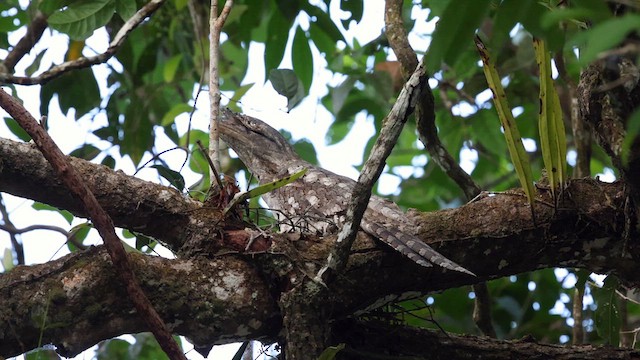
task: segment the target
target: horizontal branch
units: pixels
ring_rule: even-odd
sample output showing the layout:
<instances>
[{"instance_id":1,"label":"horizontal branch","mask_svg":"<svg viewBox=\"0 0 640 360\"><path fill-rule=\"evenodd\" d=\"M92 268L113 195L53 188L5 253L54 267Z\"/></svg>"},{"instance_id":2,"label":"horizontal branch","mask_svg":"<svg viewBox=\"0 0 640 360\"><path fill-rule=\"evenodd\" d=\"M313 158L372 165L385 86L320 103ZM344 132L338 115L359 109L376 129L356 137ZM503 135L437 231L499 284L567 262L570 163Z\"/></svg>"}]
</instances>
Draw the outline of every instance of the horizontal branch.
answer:
<instances>
[{"instance_id":1,"label":"horizontal branch","mask_svg":"<svg viewBox=\"0 0 640 360\"><path fill-rule=\"evenodd\" d=\"M45 264L33 266L18 266L8 273L0 275L0 308L4 309L0 321L0 355L6 357L15 356L37 347L41 335L43 344L54 344L61 355L71 357L100 341L124 334L146 331L145 321L137 316L118 275L114 272L108 254L99 247L85 252L75 253ZM249 264L229 256L211 260L206 258L169 260L158 257L131 254L130 259L138 280L156 309L174 333L185 335L196 343L202 344L235 342L250 338L264 338L268 335L275 336L279 328L279 313L267 287Z\"/></svg>"},{"instance_id":2,"label":"horizontal branch","mask_svg":"<svg viewBox=\"0 0 640 360\"><path fill-rule=\"evenodd\" d=\"M630 256L638 251L634 242L626 243L623 238L625 191L623 183L606 184L589 178L569 182L563 201L557 209L552 208L548 192L541 188L536 203L537 227L530 222L530 209L522 192L518 190L484 195L459 208L430 212L409 211L408 216L416 226L400 230L415 234L444 255L479 275L476 279L436 267L423 268L360 232L345 272L328 286L332 298L324 300L334 318L339 318L399 299L390 295L411 292L426 293L548 267L579 267L602 273L615 273L630 284L640 284L637 259ZM86 179L93 192L118 225L155 237L177 250L186 242L205 253L207 257L175 260L135 256L137 274L150 297L180 307L169 312L168 322L174 325L195 320L194 302L181 286L205 287L212 276L227 279L234 285L235 277L226 276L232 270L256 291L253 300L279 296L317 271L323 263L337 235L321 239L315 236L295 234L271 234L266 237L260 232L248 230L241 224L219 224L215 219L215 212L169 188L137 179L79 159L72 159L72 164ZM39 152L31 145L0 139L0 191L44 202L84 216L78 205L55 178ZM57 284L74 284L73 270L102 265L93 257L82 260L81 254L70 258L32 267L18 267L10 273L0 275L0 299L7 301L20 297L39 299L43 305L42 293L56 295ZM0 321L0 329L14 329L23 346L13 350L22 351L38 344L26 341L26 334L38 333L40 325L12 323L24 316L20 309L38 309L37 303L26 302L20 306L0 303L0 309L15 309ZM275 337L280 329L239 334L238 328L226 327L215 334L209 332L199 338L188 328L180 328L179 333L194 337L199 343L260 337ZM139 329L119 317L119 306L92 306L100 310L100 319L115 311L112 325L124 333ZM112 274L97 267L90 277L98 279L108 275L111 280L101 283L110 294L121 290ZM63 295L54 312L64 314L86 308ZM275 305L269 302L253 308L253 316L262 322L266 312L280 318ZM221 257L210 258L218 253L241 253L250 239L259 245L241 259ZM191 270L200 271L198 266L206 266L206 276L192 284L184 281ZM78 341L72 353L99 337L103 340L115 334L102 332L88 340ZM218 303L220 312L241 304L235 300ZM168 287L147 276L166 277L175 283ZM102 301L91 294L100 289L83 292L87 303ZM70 343L62 332L46 341ZM15 276L27 280L21 288L15 282ZM72 321L88 321L87 312ZM85 336L85 328L75 332L77 336ZM64 275L73 280L54 279ZM240 318L247 324L248 318L235 314ZM201 294L197 296L218 296L214 294ZM187 303L176 299L190 299Z\"/></svg>"}]
</instances>

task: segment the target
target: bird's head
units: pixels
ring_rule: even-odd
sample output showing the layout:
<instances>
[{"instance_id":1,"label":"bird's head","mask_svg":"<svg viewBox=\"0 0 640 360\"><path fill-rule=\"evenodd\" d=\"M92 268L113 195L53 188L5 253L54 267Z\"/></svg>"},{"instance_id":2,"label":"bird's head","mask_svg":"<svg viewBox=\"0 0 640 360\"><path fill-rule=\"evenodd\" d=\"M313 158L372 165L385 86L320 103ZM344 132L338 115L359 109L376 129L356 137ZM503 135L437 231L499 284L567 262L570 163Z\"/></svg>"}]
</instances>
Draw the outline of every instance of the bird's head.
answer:
<instances>
[{"instance_id":1,"label":"bird's head","mask_svg":"<svg viewBox=\"0 0 640 360\"><path fill-rule=\"evenodd\" d=\"M300 160L293 148L278 131L262 121L252 117L236 113L224 108L221 112L221 119L219 123L220 138L232 148L247 167L261 182L271 181L286 173L292 163Z\"/></svg>"}]
</instances>

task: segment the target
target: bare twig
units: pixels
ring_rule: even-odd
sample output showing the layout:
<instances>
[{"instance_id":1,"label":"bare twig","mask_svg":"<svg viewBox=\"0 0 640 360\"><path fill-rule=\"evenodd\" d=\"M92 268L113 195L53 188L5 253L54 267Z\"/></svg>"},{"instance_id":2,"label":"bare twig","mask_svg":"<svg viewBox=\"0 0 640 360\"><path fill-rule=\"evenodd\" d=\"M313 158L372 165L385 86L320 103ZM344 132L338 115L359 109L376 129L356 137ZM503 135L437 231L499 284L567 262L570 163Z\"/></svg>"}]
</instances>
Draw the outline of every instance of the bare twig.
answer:
<instances>
[{"instance_id":1,"label":"bare twig","mask_svg":"<svg viewBox=\"0 0 640 360\"><path fill-rule=\"evenodd\" d=\"M106 51L100 54L89 57L83 57L57 65L37 76L33 77L23 77L0 73L0 84L5 84L12 83L22 85L30 85L43 84L71 70L83 68L108 61L117 51L129 34L133 30L164 3L165 0L151 0L129 19L125 23L115 36Z\"/></svg>"},{"instance_id":2,"label":"bare twig","mask_svg":"<svg viewBox=\"0 0 640 360\"><path fill-rule=\"evenodd\" d=\"M361 220L369 202L372 187L382 173L386 160L397 140L403 127L422 95L423 89L428 88L425 63L421 62L413 74L405 84L390 112L383 122L383 126L367 160L364 165L353 190L344 225L332 250L327 260L327 264L317 273L316 280L322 281L327 274L327 270L331 269L336 274L340 273L346 265L351 247L359 228Z\"/></svg>"},{"instance_id":3,"label":"bare twig","mask_svg":"<svg viewBox=\"0 0 640 360\"><path fill-rule=\"evenodd\" d=\"M0 212L4 224L0 224L0 229L4 230L8 232L10 237L10 241L16 255L17 265L24 265L25 263L24 250L23 246L16 236L18 232L9 231L8 229L15 228L9 217L9 214L6 208L2 197L2 193L0 193Z\"/></svg>"},{"instance_id":4,"label":"bare twig","mask_svg":"<svg viewBox=\"0 0 640 360\"><path fill-rule=\"evenodd\" d=\"M591 131L582 120L578 117L578 103L576 95L576 85L567 72L563 54L561 52L557 52L554 57L554 62L558 71L559 77L563 80L565 89L568 93L568 97L570 102L570 121L577 155L576 162L574 169L573 178L582 178L590 176L591 144Z\"/></svg>"},{"instance_id":5,"label":"bare twig","mask_svg":"<svg viewBox=\"0 0 640 360\"><path fill-rule=\"evenodd\" d=\"M481 194L481 189L461 167L449 153L439 139L435 122L435 114L434 97L430 87L426 86L416 109L416 118L418 135L431 157L439 166L463 191L468 201ZM402 18L402 1L394 0L385 0L385 20L386 34L390 45L402 65L402 72L405 77L415 68L418 62L416 54L409 42ZM482 282L472 286L475 296L474 318L478 327L488 336L495 336L495 331L491 322L491 311L490 307L491 301L486 283Z\"/></svg>"},{"instance_id":6,"label":"bare twig","mask_svg":"<svg viewBox=\"0 0 640 360\"><path fill-rule=\"evenodd\" d=\"M106 247L114 266L125 284L128 294L136 309L156 338L161 347L171 359L186 359L180 348L173 339L169 329L155 310L138 283L134 274L127 255L121 242L116 234L112 220L98 202L96 198L66 157L45 130L17 100L3 90L0 90L0 106L11 115L32 138L39 149L51 165L59 178L82 203L104 241Z\"/></svg>"},{"instance_id":7,"label":"bare twig","mask_svg":"<svg viewBox=\"0 0 640 360\"><path fill-rule=\"evenodd\" d=\"M211 171L211 177L215 176L214 171L220 173L219 144L219 132L218 127L220 100L219 77L218 69L220 37L221 30L230 12L233 5L233 0L227 0L219 16L218 13L218 1L211 1L210 20L209 24L210 28L210 45L209 49L210 53L209 80L210 114L209 156L213 161L214 166Z\"/></svg>"},{"instance_id":8,"label":"bare twig","mask_svg":"<svg viewBox=\"0 0 640 360\"><path fill-rule=\"evenodd\" d=\"M26 33L11 50L4 60L0 65L0 72L13 73L15 66L26 54L30 52L33 47L40 39L48 25L47 22L47 17L38 10L28 26Z\"/></svg>"}]
</instances>

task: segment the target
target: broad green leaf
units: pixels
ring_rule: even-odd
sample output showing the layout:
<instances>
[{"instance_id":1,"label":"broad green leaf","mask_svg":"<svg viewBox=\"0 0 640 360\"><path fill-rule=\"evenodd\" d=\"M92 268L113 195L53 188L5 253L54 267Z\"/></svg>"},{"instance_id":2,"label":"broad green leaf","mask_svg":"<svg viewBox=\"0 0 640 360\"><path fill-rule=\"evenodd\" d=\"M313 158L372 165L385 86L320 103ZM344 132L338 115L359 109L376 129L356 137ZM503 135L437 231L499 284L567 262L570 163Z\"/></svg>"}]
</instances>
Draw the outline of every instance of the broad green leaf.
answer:
<instances>
[{"instance_id":1,"label":"broad green leaf","mask_svg":"<svg viewBox=\"0 0 640 360\"><path fill-rule=\"evenodd\" d=\"M160 125L164 127L172 124L177 116L183 113L190 113L193 109L193 107L187 104L183 103L177 103L164 115L160 123Z\"/></svg>"},{"instance_id":2,"label":"broad green leaf","mask_svg":"<svg viewBox=\"0 0 640 360\"><path fill-rule=\"evenodd\" d=\"M123 21L126 21L134 15L137 11L136 6L136 2L129 0L116 0L115 8L115 12L120 16Z\"/></svg>"},{"instance_id":3,"label":"broad green leaf","mask_svg":"<svg viewBox=\"0 0 640 360\"><path fill-rule=\"evenodd\" d=\"M356 78L352 76L348 76L341 84L334 88L330 89L332 104L331 110L333 114L339 114L343 106L347 100L349 95L353 89L356 81Z\"/></svg>"},{"instance_id":4,"label":"broad green leaf","mask_svg":"<svg viewBox=\"0 0 640 360\"><path fill-rule=\"evenodd\" d=\"M301 177L307 172L307 168L303 168L303 169L293 174L278 180L258 186L248 191L236 193L223 212L224 215L232 208L237 204L248 199L256 197L282 187L296 180Z\"/></svg>"},{"instance_id":5,"label":"broad green leaf","mask_svg":"<svg viewBox=\"0 0 640 360\"><path fill-rule=\"evenodd\" d=\"M31 140L31 136L17 123L17 121L12 118L8 117L4 117L5 124L9 130L21 140L27 142Z\"/></svg>"},{"instance_id":6,"label":"broad green leaf","mask_svg":"<svg viewBox=\"0 0 640 360\"><path fill-rule=\"evenodd\" d=\"M361 21L363 14L363 6L364 0L341 0L341 4L340 6L343 11L347 11L352 14L346 19L341 21L345 29L349 29L349 26L352 20L358 23Z\"/></svg>"},{"instance_id":7,"label":"broad green leaf","mask_svg":"<svg viewBox=\"0 0 640 360\"><path fill-rule=\"evenodd\" d=\"M76 110L75 115L76 119L78 119L100 105L101 99L97 82L91 68L85 68L65 73L59 77L54 79L42 86L40 94L40 114L49 114L49 108L53 95L57 95L58 102L63 114L67 114L72 107ZM54 121L54 119L49 119L49 121Z\"/></svg>"},{"instance_id":8,"label":"broad green leaf","mask_svg":"<svg viewBox=\"0 0 640 360\"><path fill-rule=\"evenodd\" d=\"M292 23L286 20L280 11L274 9L267 25L267 35L266 44L268 44L265 49L265 66L266 74L270 74L270 70L277 69L282 61L288 38L289 30L292 24Z\"/></svg>"},{"instance_id":9,"label":"broad green leaf","mask_svg":"<svg viewBox=\"0 0 640 360\"><path fill-rule=\"evenodd\" d=\"M316 25L318 30L322 30L334 43L334 47L335 49L335 44L339 42L339 41L346 42L344 36L328 14L317 7L313 5L309 4L309 2L304 2L301 6L304 11L311 17L311 27L315 27L313 26ZM329 49L324 49L320 48L321 51L325 51Z\"/></svg>"},{"instance_id":10,"label":"broad green leaf","mask_svg":"<svg viewBox=\"0 0 640 360\"><path fill-rule=\"evenodd\" d=\"M37 54L37 55L33 62L25 69L25 73L27 76L31 76L36 72L37 72L40 66L42 59L46 53L48 51L44 50Z\"/></svg>"},{"instance_id":11,"label":"broad green leaf","mask_svg":"<svg viewBox=\"0 0 640 360\"><path fill-rule=\"evenodd\" d=\"M521 185L529 201L533 213L533 206L535 191L533 185L533 178L529 161L528 156L524 148L518 128L507 101L498 73L487 49L480 39L476 36L476 46L479 52L483 62L483 69L490 89L492 90L494 103L503 128L510 155Z\"/></svg>"},{"instance_id":12,"label":"broad green leaf","mask_svg":"<svg viewBox=\"0 0 640 360\"><path fill-rule=\"evenodd\" d=\"M313 58L307 37L302 29L298 27L295 34L292 46L292 51L291 55L292 57L293 69L304 86L305 93L309 93L313 78Z\"/></svg>"},{"instance_id":13,"label":"broad green leaf","mask_svg":"<svg viewBox=\"0 0 640 360\"><path fill-rule=\"evenodd\" d=\"M241 110L238 105L240 102L243 96L252 88L255 83L250 83L241 86L235 90L233 97L229 99L228 108L236 112L241 112Z\"/></svg>"},{"instance_id":14,"label":"broad green leaf","mask_svg":"<svg viewBox=\"0 0 640 360\"><path fill-rule=\"evenodd\" d=\"M169 83L173 81L176 73L182 60L182 54L177 54L166 61L163 67L163 76L165 83Z\"/></svg>"},{"instance_id":15,"label":"broad green leaf","mask_svg":"<svg viewBox=\"0 0 640 360\"><path fill-rule=\"evenodd\" d=\"M69 155L73 157L80 158L87 160L91 160L98 156L101 152L101 150L95 146L91 144L84 144L79 148L72 151Z\"/></svg>"},{"instance_id":16,"label":"broad green leaf","mask_svg":"<svg viewBox=\"0 0 640 360\"><path fill-rule=\"evenodd\" d=\"M305 96L304 87L302 83L293 70L289 69L275 69L270 71L269 78L275 90L281 95L285 96L288 101L287 107L289 111L299 104Z\"/></svg>"},{"instance_id":17,"label":"broad green leaf","mask_svg":"<svg viewBox=\"0 0 640 360\"><path fill-rule=\"evenodd\" d=\"M163 165L152 165L151 168L155 168L158 172L160 176L169 181L169 183L180 191L184 190L185 186L185 181L183 177L180 173L173 170Z\"/></svg>"},{"instance_id":18,"label":"broad green leaf","mask_svg":"<svg viewBox=\"0 0 640 360\"><path fill-rule=\"evenodd\" d=\"M433 34L433 40L428 50L426 66L430 73L434 73L440 70L442 61L452 66L458 58L471 45L474 32L479 26L489 8L490 0L475 0L472 6L465 0L454 0L450 1L439 22Z\"/></svg>"},{"instance_id":19,"label":"broad green leaf","mask_svg":"<svg viewBox=\"0 0 640 360\"><path fill-rule=\"evenodd\" d=\"M135 245L136 249L142 252L150 253L153 249L157 243L157 242L154 238L141 234L137 233L135 237L136 238ZM148 248L143 251L143 247L147 246L146 247Z\"/></svg>"},{"instance_id":20,"label":"broad green leaf","mask_svg":"<svg viewBox=\"0 0 640 360\"><path fill-rule=\"evenodd\" d=\"M54 12L47 20L49 25L53 28L59 31L68 34L73 40L82 40L87 38L97 29L107 24L113 15L115 10L115 0L85 0L72 3L58 11Z\"/></svg>"},{"instance_id":21,"label":"broad green leaf","mask_svg":"<svg viewBox=\"0 0 640 360\"><path fill-rule=\"evenodd\" d=\"M43 210L56 212L60 214L69 224L71 224L75 216L68 211L66 210L61 210L57 208L50 205L38 202L34 202L31 207L36 210Z\"/></svg>"},{"instance_id":22,"label":"broad green leaf","mask_svg":"<svg viewBox=\"0 0 640 360\"><path fill-rule=\"evenodd\" d=\"M345 344L343 343L336 346L331 346L327 348L322 352L318 358L318 360L332 360L336 358L337 354L345 348Z\"/></svg>"},{"instance_id":23,"label":"broad green leaf","mask_svg":"<svg viewBox=\"0 0 640 360\"><path fill-rule=\"evenodd\" d=\"M579 33L570 40L571 44L580 46L586 44L586 48L581 52L580 61L581 64L588 64L597 58L599 54L616 46L625 38L627 34L640 29L640 15L632 14L627 14L622 17L607 20L597 25L592 28Z\"/></svg>"},{"instance_id":24,"label":"broad green leaf","mask_svg":"<svg viewBox=\"0 0 640 360\"><path fill-rule=\"evenodd\" d=\"M96 356L96 360L107 360L120 359L127 360L131 359L128 353L131 344L125 340L119 339L109 339L98 344L95 356Z\"/></svg>"},{"instance_id":25,"label":"broad green leaf","mask_svg":"<svg viewBox=\"0 0 640 360\"><path fill-rule=\"evenodd\" d=\"M540 85L539 97L540 97L539 123L540 145L543 158L552 193L555 199L557 190L562 188L567 177L566 162L566 136L564 126L562 110L560 106L558 95L554 86L552 77L550 55L543 40L535 38L533 43L537 62L539 67Z\"/></svg>"},{"instance_id":26,"label":"broad green leaf","mask_svg":"<svg viewBox=\"0 0 640 360\"><path fill-rule=\"evenodd\" d=\"M82 244L88 235L90 231L93 227L90 223L86 222L77 225L70 229L69 235L74 241L67 241L67 245L68 249L72 252L78 251L79 249L73 242Z\"/></svg>"}]
</instances>

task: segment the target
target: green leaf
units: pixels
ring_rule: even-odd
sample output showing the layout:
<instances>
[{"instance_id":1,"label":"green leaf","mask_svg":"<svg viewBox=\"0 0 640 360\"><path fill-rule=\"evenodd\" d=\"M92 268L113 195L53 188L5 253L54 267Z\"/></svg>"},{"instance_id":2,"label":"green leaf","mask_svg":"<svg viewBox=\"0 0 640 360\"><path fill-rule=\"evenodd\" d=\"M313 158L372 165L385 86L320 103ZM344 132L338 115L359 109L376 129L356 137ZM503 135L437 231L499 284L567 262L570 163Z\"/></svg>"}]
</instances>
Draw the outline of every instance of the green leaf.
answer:
<instances>
[{"instance_id":1,"label":"green leaf","mask_svg":"<svg viewBox=\"0 0 640 360\"><path fill-rule=\"evenodd\" d=\"M135 14L137 10L135 1L127 0L116 0L115 8L115 12L120 16L123 21L127 21L130 18Z\"/></svg>"},{"instance_id":2,"label":"green leaf","mask_svg":"<svg viewBox=\"0 0 640 360\"><path fill-rule=\"evenodd\" d=\"M157 243L157 242L154 238L141 234L137 233L135 237L136 239L135 244L135 248L141 252L143 252L143 246L148 248L144 252L151 252Z\"/></svg>"},{"instance_id":3,"label":"green leaf","mask_svg":"<svg viewBox=\"0 0 640 360\"><path fill-rule=\"evenodd\" d=\"M607 20L585 31L579 33L570 40L571 44L580 46L586 44L586 48L581 53L579 62L584 65L589 63L596 59L598 55L607 50L611 49L617 45L632 31L640 29L640 15L631 14L627 14L622 17Z\"/></svg>"},{"instance_id":4,"label":"green leaf","mask_svg":"<svg viewBox=\"0 0 640 360\"><path fill-rule=\"evenodd\" d=\"M53 13L47 20L49 25L53 28L59 31L68 34L73 40L82 40L87 38L97 29L107 24L113 15L115 10L115 0L85 0L72 3L60 10Z\"/></svg>"},{"instance_id":5,"label":"green leaf","mask_svg":"<svg viewBox=\"0 0 640 360\"><path fill-rule=\"evenodd\" d=\"M32 76L39 69L41 62L42 59L46 53L46 50L44 50L37 54L37 55L33 62L25 69L25 74L28 76Z\"/></svg>"},{"instance_id":6,"label":"green leaf","mask_svg":"<svg viewBox=\"0 0 640 360\"><path fill-rule=\"evenodd\" d=\"M180 173L173 170L165 166L161 165L152 165L151 168L155 168L158 172L160 176L169 181L169 183L180 191L184 190L185 186L185 181L183 177Z\"/></svg>"},{"instance_id":7,"label":"green leaf","mask_svg":"<svg viewBox=\"0 0 640 360\"><path fill-rule=\"evenodd\" d=\"M91 68L85 68L66 73L42 86L40 94L40 114L48 114L50 102L54 95L57 95L58 101L63 114L67 114L71 108L75 108L75 119L79 118L100 105L101 99L97 82Z\"/></svg>"},{"instance_id":8,"label":"green leaf","mask_svg":"<svg viewBox=\"0 0 640 360\"><path fill-rule=\"evenodd\" d=\"M120 339L111 339L102 342L98 344L98 348L96 352L96 360L106 360L119 359L128 360L132 358L129 355L129 349L132 345L130 343L124 340Z\"/></svg>"},{"instance_id":9,"label":"green leaf","mask_svg":"<svg viewBox=\"0 0 640 360\"><path fill-rule=\"evenodd\" d=\"M6 117L4 118L5 124L11 132L21 140L27 142L31 140L31 137L13 118Z\"/></svg>"},{"instance_id":10,"label":"green leaf","mask_svg":"<svg viewBox=\"0 0 640 360\"><path fill-rule=\"evenodd\" d=\"M86 222L77 225L70 229L69 236L75 241L68 241L67 246L72 253L79 250L73 242L82 244L88 235L90 231L93 227L90 223Z\"/></svg>"},{"instance_id":11,"label":"green leaf","mask_svg":"<svg viewBox=\"0 0 640 360\"><path fill-rule=\"evenodd\" d=\"M453 0L450 1L439 22L433 34L433 40L428 49L426 66L430 73L434 73L440 70L442 61L452 66L467 47L471 45L471 40L475 31L479 26L489 8L490 0L475 0L471 7L467 0Z\"/></svg>"},{"instance_id":12,"label":"green leaf","mask_svg":"<svg viewBox=\"0 0 640 360\"><path fill-rule=\"evenodd\" d=\"M172 124L177 116L183 113L189 113L193 110L193 106L183 103L177 103L164 115L161 121L160 125L164 127Z\"/></svg>"},{"instance_id":13,"label":"green leaf","mask_svg":"<svg viewBox=\"0 0 640 360\"><path fill-rule=\"evenodd\" d=\"M356 78L352 76L348 76L341 84L334 88L330 89L332 104L331 110L333 114L337 114L341 111L343 106L348 98L349 95L353 89L356 81Z\"/></svg>"},{"instance_id":14,"label":"green leaf","mask_svg":"<svg viewBox=\"0 0 640 360\"><path fill-rule=\"evenodd\" d=\"M267 38L264 44L268 44L265 49L265 69L267 74L269 74L271 70L278 68L278 67L282 61L288 38L289 29L291 25L291 22L287 21L279 10L274 9L267 25Z\"/></svg>"},{"instance_id":15,"label":"green leaf","mask_svg":"<svg viewBox=\"0 0 640 360\"><path fill-rule=\"evenodd\" d=\"M344 11L350 12L352 14L346 19L342 21L344 29L348 29L348 26L351 21L355 21L357 23L361 21L363 14L363 10L364 0L342 0L340 8Z\"/></svg>"},{"instance_id":16,"label":"green leaf","mask_svg":"<svg viewBox=\"0 0 640 360\"><path fill-rule=\"evenodd\" d=\"M492 90L494 103L503 128L510 155L521 185L526 194L533 212L533 204L535 192L533 185L533 178L528 156L524 148L518 128L509 106L497 71L488 51L478 36L476 38L476 46L479 52L483 62L483 69L490 89Z\"/></svg>"},{"instance_id":17,"label":"green leaf","mask_svg":"<svg viewBox=\"0 0 640 360\"><path fill-rule=\"evenodd\" d=\"M95 146L90 144L84 144L79 148L72 151L69 155L73 157L80 158L87 160L91 160L98 156L101 152L101 150Z\"/></svg>"},{"instance_id":18,"label":"green leaf","mask_svg":"<svg viewBox=\"0 0 640 360\"><path fill-rule=\"evenodd\" d=\"M552 77L550 55L543 40L535 39L533 43L537 62L539 67L540 87L539 103L541 107L539 113L539 124L540 146L552 193L555 199L556 191L562 188L567 177L566 160L566 136L564 126L562 110L560 106L558 95L554 86Z\"/></svg>"},{"instance_id":19,"label":"green leaf","mask_svg":"<svg viewBox=\"0 0 640 360\"><path fill-rule=\"evenodd\" d=\"M71 224L75 216L68 211L66 210L61 210L57 208L50 205L38 202L34 202L31 207L36 210L40 210L51 211L59 213L69 224Z\"/></svg>"},{"instance_id":20,"label":"green leaf","mask_svg":"<svg viewBox=\"0 0 640 360\"><path fill-rule=\"evenodd\" d=\"M182 54L179 54L172 57L164 64L163 69L163 76L165 83L169 83L173 81L176 73L181 62L182 58Z\"/></svg>"},{"instance_id":21,"label":"green leaf","mask_svg":"<svg viewBox=\"0 0 640 360\"><path fill-rule=\"evenodd\" d=\"M328 36L332 40L334 45L332 49L325 47L323 48L319 47L320 51L324 51L328 54L332 52L337 42L341 41L347 43L342 33L330 17L329 14L323 11L319 8L306 2L304 2L301 6L304 11L311 17L310 22L311 20L310 28L316 27L316 30L320 30Z\"/></svg>"},{"instance_id":22,"label":"green leaf","mask_svg":"<svg viewBox=\"0 0 640 360\"><path fill-rule=\"evenodd\" d=\"M331 360L335 359L337 354L345 348L345 345L346 344L342 343L336 346L332 346L327 348L322 352L318 358L318 360Z\"/></svg>"},{"instance_id":23,"label":"green leaf","mask_svg":"<svg viewBox=\"0 0 640 360\"><path fill-rule=\"evenodd\" d=\"M248 199L256 197L274 190L282 187L296 180L301 177L307 172L307 168L303 168L303 169L293 174L278 180L261 185L254 188L248 191L236 193L223 212L224 215L232 208L237 204Z\"/></svg>"},{"instance_id":24,"label":"green leaf","mask_svg":"<svg viewBox=\"0 0 640 360\"><path fill-rule=\"evenodd\" d=\"M609 281L612 283L608 285L606 280L604 288L591 287L591 292L597 305L597 309L595 312L595 325L597 332L602 339L611 345L618 346L619 342L620 320L620 315L617 304L617 296L615 292L616 288L612 285L616 281Z\"/></svg>"},{"instance_id":25,"label":"green leaf","mask_svg":"<svg viewBox=\"0 0 640 360\"><path fill-rule=\"evenodd\" d=\"M275 90L281 95L285 96L288 101L287 107L289 111L299 104L305 96L304 87L302 83L293 70L289 69L275 69L270 71L269 78Z\"/></svg>"},{"instance_id":26,"label":"green leaf","mask_svg":"<svg viewBox=\"0 0 640 360\"><path fill-rule=\"evenodd\" d=\"M313 58L307 37L302 29L298 27L295 34L292 46L292 57L293 69L304 86L305 93L309 93L313 78Z\"/></svg>"},{"instance_id":27,"label":"green leaf","mask_svg":"<svg viewBox=\"0 0 640 360\"><path fill-rule=\"evenodd\" d=\"M229 100L228 108L235 112L241 112L241 110L238 106L238 103L240 103L242 97L252 88L255 83L250 83L241 86L235 90L234 95Z\"/></svg>"}]
</instances>

